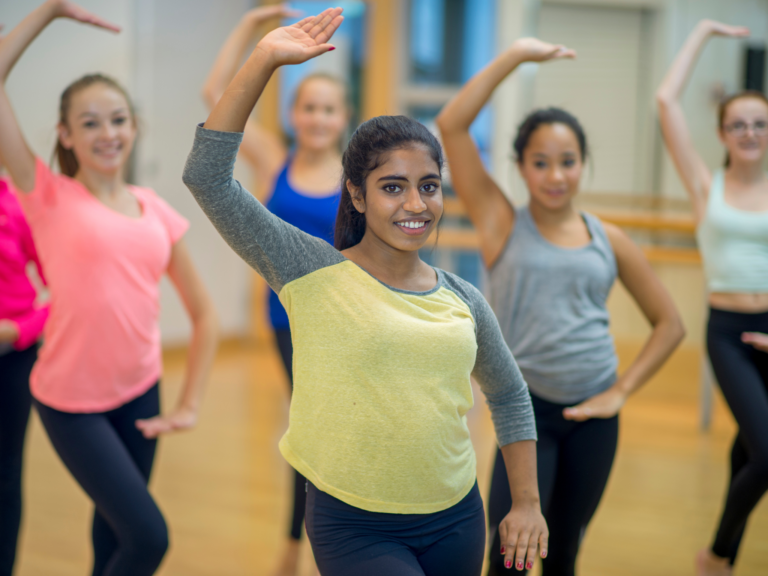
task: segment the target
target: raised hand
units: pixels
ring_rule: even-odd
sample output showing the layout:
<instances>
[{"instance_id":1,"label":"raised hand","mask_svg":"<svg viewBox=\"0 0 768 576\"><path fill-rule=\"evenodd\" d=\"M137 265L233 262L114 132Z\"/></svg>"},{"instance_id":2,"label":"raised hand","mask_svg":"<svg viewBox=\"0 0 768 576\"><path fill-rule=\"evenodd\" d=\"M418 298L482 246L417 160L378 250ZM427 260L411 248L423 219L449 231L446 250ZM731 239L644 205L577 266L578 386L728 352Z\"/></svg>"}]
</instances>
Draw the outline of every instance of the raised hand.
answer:
<instances>
[{"instance_id":1,"label":"raised hand","mask_svg":"<svg viewBox=\"0 0 768 576\"><path fill-rule=\"evenodd\" d=\"M576 57L576 52L562 45L551 44L535 38L521 38L514 42L511 49L522 61L537 62L544 62L555 59L561 59L565 58L572 59Z\"/></svg>"},{"instance_id":2,"label":"raised hand","mask_svg":"<svg viewBox=\"0 0 768 576\"><path fill-rule=\"evenodd\" d=\"M741 335L742 342L746 343L751 345L758 350L768 353L768 334L756 332L746 332Z\"/></svg>"},{"instance_id":3,"label":"raised hand","mask_svg":"<svg viewBox=\"0 0 768 576\"><path fill-rule=\"evenodd\" d=\"M51 0L55 7L55 11L56 17L62 18L66 18L118 33L122 30L120 27L105 20L91 13L74 3L60 0Z\"/></svg>"},{"instance_id":4,"label":"raised hand","mask_svg":"<svg viewBox=\"0 0 768 576\"><path fill-rule=\"evenodd\" d=\"M135 421L136 428L140 430L145 438L156 438L162 434L189 429L196 425L198 416L196 410L180 408L168 415L160 415L152 418Z\"/></svg>"},{"instance_id":5,"label":"raised hand","mask_svg":"<svg viewBox=\"0 0 768 576\"><path fill-rule=\"evenodd\" d=\"M575 406L564 409L562 414L566 420L583 421L593 418L611 418L617 414L626 401L626 395L622 392L613 388L611 388L603 392L596 395Z\"/></svg>"},{"instance_id":6,"label":"raised hand","mask_svg":"<svg viewBox=\"0 0 768 576\"><path fill-rule=\"evenodd\" d=\"M319 15L308 17L293 25L276 29L265 36L257 45L255 50L264 52L273 66L299 64L336 48L327 43L343 21L342 8L328 8Z\"/></svg>"},{"instance_id":7,"label":"raised hand","mask_svg":"<svg viewBox=\"0 0 768 576\"><path fill-rule=\"evenodd\" d=\"M244 20L248 20L252 25L257 26L266 21L272 18L278 17L283 18L294 18L299 16L301 12L290 8L287 4L261 6L248 11L243 17Z\"/></svg>"},{"instance_id":8,"label":"raised hand","mask_svg":"<svg viewBox=\"0 0 768 576\"><path fill-rule=\"evenodd\" d=\"M751 34L749 28L741 26L735 26L729 25L713 20L702 20L699 25L702 26L711 34L719 36L732 37L747 37Z\"/></svg>"}]
</instances>

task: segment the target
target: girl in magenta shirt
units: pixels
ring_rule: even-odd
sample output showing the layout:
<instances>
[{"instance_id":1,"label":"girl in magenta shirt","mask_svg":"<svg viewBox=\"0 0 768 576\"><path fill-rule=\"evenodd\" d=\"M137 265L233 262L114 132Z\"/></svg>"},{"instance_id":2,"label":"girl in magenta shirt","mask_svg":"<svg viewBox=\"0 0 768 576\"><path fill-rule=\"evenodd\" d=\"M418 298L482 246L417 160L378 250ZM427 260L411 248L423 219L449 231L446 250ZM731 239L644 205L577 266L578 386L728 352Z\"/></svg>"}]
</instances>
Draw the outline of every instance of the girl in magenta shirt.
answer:
<instances>
[{"instance_id":1,"label":"girl in magenta shirt","mask_svg":"<svg viewBox=\"0 0 768 576\"><path fill-rule=\"evenodd\" d=\"M37 342L48 315L48 306L36 306L37 292L27 274L27 265L33 262L42 280L42 271L30 230L18 202L4 179L0 179L0 576L10 576L14 563L22 509L21 486L23 447L31 403L29 388L29 375L37 356Z\"/></svg>"},{"instance_id":2,"label":"girl in magenta shirt","mask_svg":"<svg viewBox=\"0 0 768 576\"><path fill-rule=\"evenodd\" d=\"M55 18L68 18L115 31L115 27L64 0L48 0L20 23L0 44L0 159L7 166L36 243L50 290L50 317L44 331L44 342L30 380L32 397L56 452L95 505L93 524L94 576L141 576L154 574L169 546L165 520L147 489L158 434L195 425L202 387L215 352L217 327L212 304L195 270L182 237L189 224L151 190L125 184L124 173L136 136L135 118L128 95L115 81L98 74L85 76L69 86L61 96L56 154L62 174L54 173L28 148L3 87L10 69L34 38ZM185 385L178 406L169 415L160 416L158 382L162 371L159 328L159 281L166 272L182 298L194 326Z\"/></svg>"}]
</instances>

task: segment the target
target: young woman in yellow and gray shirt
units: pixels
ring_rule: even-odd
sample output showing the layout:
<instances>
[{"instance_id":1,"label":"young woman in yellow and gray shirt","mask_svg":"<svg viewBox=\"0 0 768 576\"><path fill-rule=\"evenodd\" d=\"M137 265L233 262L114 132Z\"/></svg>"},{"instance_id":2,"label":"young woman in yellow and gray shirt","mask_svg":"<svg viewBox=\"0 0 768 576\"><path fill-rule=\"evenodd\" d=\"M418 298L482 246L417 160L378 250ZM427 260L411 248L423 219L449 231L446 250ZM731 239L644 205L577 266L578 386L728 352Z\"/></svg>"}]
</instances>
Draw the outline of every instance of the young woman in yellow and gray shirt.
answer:
<instances>
[{"instance_id":1,"label":"young woman in yellow and gray shirt","mask_svg":"<svg viewBox=\"0 0 768 576\"><path fill-rule=\"evenodd\" d=\"M508 533L507 567L531 565L537 552L546 556L548 530L540 511L536 476L534 420L528 390L488 304L477 290L454 275L431 267L419 259L418 252L442 215L441 175L442 151L436 139L419 122L403 117L377 117L360 126L343 157L343 189L334 247L300 231L269 212L231 176L246 120L272 73L281 65L299 63L334 49L327 42L341 22L341 9L330 9L264 36L196 135L183 179L222 236L276 290L289 316L294 342L294 386L289 428L279 444L285 459L308 479L307 529L320 572L335 575L480 575L485 539L484 514L476 483L476 464L465 416L473 404L470 375L478 381L486 397L507 466L514 505L500 528Z\"/></svg>"}]
</instances>

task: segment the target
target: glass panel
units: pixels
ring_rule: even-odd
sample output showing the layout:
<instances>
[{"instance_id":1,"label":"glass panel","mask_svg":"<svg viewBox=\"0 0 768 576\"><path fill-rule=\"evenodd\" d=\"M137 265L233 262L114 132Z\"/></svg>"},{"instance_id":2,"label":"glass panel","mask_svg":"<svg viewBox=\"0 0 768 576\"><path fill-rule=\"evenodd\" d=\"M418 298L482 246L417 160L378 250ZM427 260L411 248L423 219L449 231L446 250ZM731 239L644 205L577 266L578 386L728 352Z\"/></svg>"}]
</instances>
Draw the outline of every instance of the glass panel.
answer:
<instances>
[{"instance_id":1,"label":"glass panel","mask_svg":"<svg viewBox=\"0 0 768 576\"><path fill-rule=\"evenodd\" d=\"M494 50L495 25L494 18L496 0L411 0L410 8L409 61L409 81L416 84L461 84L484 65L492 55Z\"/></svg>"}]
</instances>

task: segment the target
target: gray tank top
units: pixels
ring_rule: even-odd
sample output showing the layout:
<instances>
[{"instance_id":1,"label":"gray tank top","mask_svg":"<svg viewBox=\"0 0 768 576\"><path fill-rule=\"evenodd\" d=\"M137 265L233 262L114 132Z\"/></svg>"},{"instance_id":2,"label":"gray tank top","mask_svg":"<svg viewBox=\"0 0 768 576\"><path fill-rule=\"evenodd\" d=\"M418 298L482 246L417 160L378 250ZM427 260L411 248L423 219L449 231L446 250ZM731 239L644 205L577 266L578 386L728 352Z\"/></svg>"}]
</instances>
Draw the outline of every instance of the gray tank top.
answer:
<instances>
[{"instance_id":1,"label":"gray tank top","mask_svg":"<svg viewBox=\"0 0 768 576\"><path fill-rule=\"evenodd\" d=\"M599 219L586 213L582 214L592 239L588 245L575 249L559 247L546 240L539 232L527 207L517 209L514 228L501 255L489 271L488 293L489 301L497 316L505 339L517 362L532 393L548 401L563 404L573 404L606 390L615 382L618 362L609 328L609 317L606 307L606 300L617 275L617 265L611 245Z\"/></svg>"}]
</instances>

